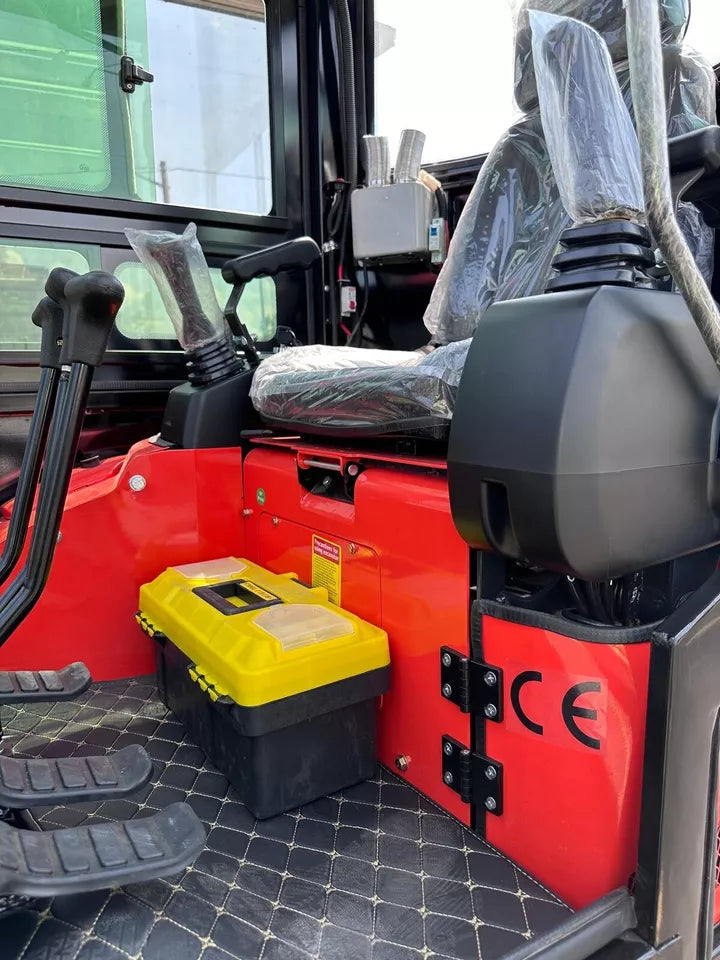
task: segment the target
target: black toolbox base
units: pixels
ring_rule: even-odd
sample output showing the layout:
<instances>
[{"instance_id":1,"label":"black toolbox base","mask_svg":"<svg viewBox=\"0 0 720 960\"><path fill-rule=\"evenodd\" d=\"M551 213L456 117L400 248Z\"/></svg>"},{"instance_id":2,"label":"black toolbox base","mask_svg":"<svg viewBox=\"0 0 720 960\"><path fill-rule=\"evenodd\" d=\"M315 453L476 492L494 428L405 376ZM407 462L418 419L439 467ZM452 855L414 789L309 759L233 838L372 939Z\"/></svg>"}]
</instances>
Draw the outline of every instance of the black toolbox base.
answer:
<instances>
[{"instance_id":1,"label":"black toolbox base","mask_svg":"<svg viewBox=\"0 0 720 960\"><path fill-rule=\"evenodd\" d=\"M309 960L418 960L435 956L455 960L497 960L514 948L546 932L571 914L567 907L525 873L382 767L371 780L271 820L255 821L223 776L210 766L158 698L152 678L97 684L70 703L2 709L6 735L0 751L25 756L79 756L141 742L155 761L155 780L132 799L35 810L42 829L144 815L176 800L187 799L209 828L208 845L193 866L175 878L37 904L0 918L0 955L3 960Z\"/></svg>"}]
</instances>

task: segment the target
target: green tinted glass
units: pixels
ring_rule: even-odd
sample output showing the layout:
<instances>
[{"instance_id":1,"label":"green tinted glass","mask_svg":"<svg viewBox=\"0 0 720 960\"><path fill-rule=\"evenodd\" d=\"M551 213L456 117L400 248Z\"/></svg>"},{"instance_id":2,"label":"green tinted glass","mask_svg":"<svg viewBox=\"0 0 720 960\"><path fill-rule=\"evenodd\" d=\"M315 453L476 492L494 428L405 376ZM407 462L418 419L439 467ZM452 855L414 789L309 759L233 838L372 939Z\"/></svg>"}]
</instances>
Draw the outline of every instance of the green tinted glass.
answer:
<instances>
[{"instance_id":1,"label":"green tinted glass","mask_svg":"<svg viewBox=\"0 0 720 960\"><path fill-rule=\"evenodd\" d=\"M96 194L111 183L99 0L3 0L0 30L0 176L6 183Z\"/></svg>"},{"instance_id":2,"label":"green tinted glass","mask_svg":"<svg viewBox=\"0 0 720 960\"><path fill-rule=\"evenodd\" d=\"M68 247L30 241L0 240L0 349L9 350L37 349L40 341L40 330L31 323L32 311L44 294L44 286L50 270L55 267L65 267L81 273L100 268L99 248L87 246Z\"/></svg>"},{"instance_id":3,"label":"green tinted glass","mask_svg":"<svg viewBox=\"0 0 720 960\"><path fill-rule=\"evenodd\" d=\"M132 339L165 340L175 340L174 329L161 300L156 285L143 265L135 262L126 262L119 265L115 273L126 289L125 301L117 319L117 327L122 334ZM272 278L260 278L249 283L244 290L240 303L239 317L260 343L272 339L276 329L276 316L277 310L275 285ZM220 268L212 268L210 272L219 302L223 307L232 288L222 279Z\"/></svg>"}]
</instances>

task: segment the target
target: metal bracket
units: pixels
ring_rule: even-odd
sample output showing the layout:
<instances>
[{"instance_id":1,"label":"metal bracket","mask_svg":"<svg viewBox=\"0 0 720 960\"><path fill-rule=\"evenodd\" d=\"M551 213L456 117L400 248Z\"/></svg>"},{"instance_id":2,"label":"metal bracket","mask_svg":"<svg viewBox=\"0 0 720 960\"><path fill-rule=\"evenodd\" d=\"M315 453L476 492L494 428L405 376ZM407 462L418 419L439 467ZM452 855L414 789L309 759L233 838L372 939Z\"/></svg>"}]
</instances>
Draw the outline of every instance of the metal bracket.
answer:
<instances>
[{"instance_id":1,"label":"metal bracket","mask_svg":"<svg viewBox=\"0 0 720 960\"><path fill-rule=\"evenodd\" d=\"M120 84L123 91L127 93L134 93L136 85L146 83L152 83L154 80L154 75L138 65L136 65L133 58L129 56L122 56L120 63Z\"/></svg>"},{"instance_id":2,"label":"metal bracket","mask_svg":"<svg viewBox=\"0 0 720 960\"><path fill-rule=\"evenodd\" d=\"M442 760L443 780L446 785L459 794L463 802L484 807L487 812L497 816L503 813L503 766L498 761L472 752L464 745L448 735L442 735Z\"/></svg>"},{"instance_id":3,"label":"metal bracket","mask_svg":"<svg viewBox=\"0 0 720 960\"><path fill-rule=\"evenodd\" d=\"M450 647L440 647L440 671L441 693L444 698L457 705L463 713L483 716L487 720L499 723L503 718L503 673L502 669L478 660L472 660Z\"/></svg>"}]
</instances>

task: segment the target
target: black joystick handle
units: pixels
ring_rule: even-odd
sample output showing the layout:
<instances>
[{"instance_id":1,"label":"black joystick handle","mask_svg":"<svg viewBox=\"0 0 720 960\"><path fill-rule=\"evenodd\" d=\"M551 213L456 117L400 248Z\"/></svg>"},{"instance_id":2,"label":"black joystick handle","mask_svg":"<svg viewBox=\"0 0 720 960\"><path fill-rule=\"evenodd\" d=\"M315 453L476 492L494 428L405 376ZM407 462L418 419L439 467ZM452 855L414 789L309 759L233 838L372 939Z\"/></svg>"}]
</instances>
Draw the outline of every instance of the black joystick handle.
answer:
<instances>
[{"instance_id":1,"label":"black joystick handle","mask_svg":"<svg viewBox=\"0 0 720 960\"><path fill-rule=\"evenodd\" d=\"M78 276L76 272L67 268L58 267L52 270L49 275L45 285L45 293L63 309L67 318L68 306L65 294L65 287L70 280Z\"/></svg>"},{"instance_id":2,"label":"black joystick handle","mask_svg":"<svg viewBox=\"0 0 720 960\"><path fill-rule=\"evenodd\" d=\"M47 295L39 302L32 315L32 323L42 331L39 366L43 368L60 369L60 352L62 344L64 311L61 305Z\"/></svg>"},{"instance_id":3,"label":"black joystick handle","mask_svg":"<svg viewBox=\"0 0 720 960\"><path fill-rule=\"evenodd\" d=\"M69 279L63 290L69 311L60 358L62 364L82 363L90 367L96 367L101 363L115 318L124 300L125 292L121 283L113 275L100 271L94 271Z\"/></svg>"}]
</instances>

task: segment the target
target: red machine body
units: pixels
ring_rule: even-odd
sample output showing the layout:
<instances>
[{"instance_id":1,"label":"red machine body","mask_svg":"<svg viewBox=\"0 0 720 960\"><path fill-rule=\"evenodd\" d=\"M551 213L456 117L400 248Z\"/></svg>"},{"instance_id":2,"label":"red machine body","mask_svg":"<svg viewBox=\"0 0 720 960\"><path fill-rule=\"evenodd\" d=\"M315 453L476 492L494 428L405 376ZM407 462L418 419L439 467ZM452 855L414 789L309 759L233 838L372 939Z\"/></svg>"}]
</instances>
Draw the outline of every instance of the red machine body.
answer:
<instances>
[{"instance_id":1,"label":"red machine body","mask_svg":"<svg viewBox=\"0 0 720 960\"><path fill-rule=\"evenodd\" d=\"M1 651L0 669L52 668L82 658L98 680L153 672L153 648L134 623L139 586L173 564L238 554L278 572L294 572L305 582L324 585L342 606L386 629L391 643L392 688L382 701L379 716L380 760L465 823L471 823L471 808L442 780L442 737L445 733L471 747L471 717L440 695L440 647L447 645L469 656L471 589L469 554L451 519L444 460L431 458L397 457L287 440L261 443L242 460L239 449L177 451L142 442L123 458L75 472L50 581L38 606ZM548 631L483 615L482 646L485 661L503 669L505 715L502 723L485 723L485 752L504 766L504 809L501 816L485 815L486 838L578 908L628 881L636 863L649 654L649 644L588 643ZM350 462L359 468L351 503L315 494L302 485L299 474L315 462L343 473ZM513 681L525 674L518 698L520 713L513 708Z\"/></svg>"}]
</instances>

